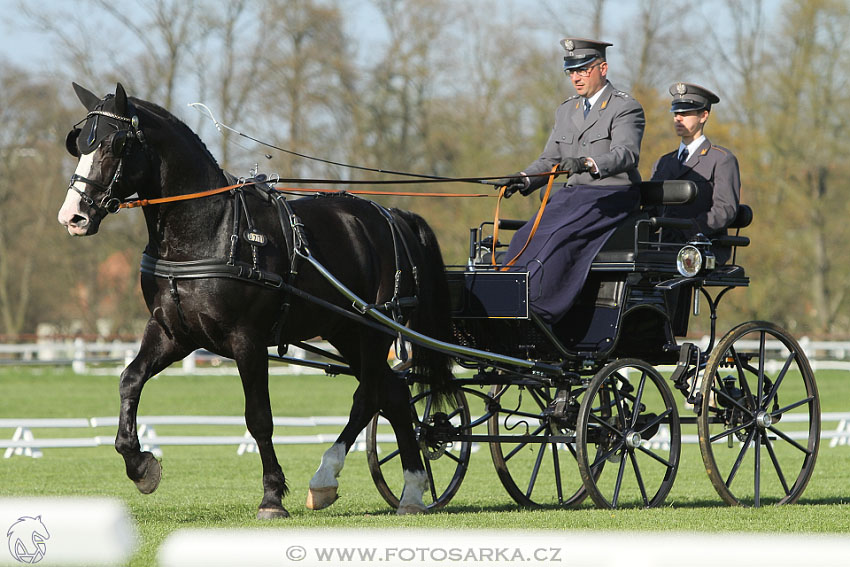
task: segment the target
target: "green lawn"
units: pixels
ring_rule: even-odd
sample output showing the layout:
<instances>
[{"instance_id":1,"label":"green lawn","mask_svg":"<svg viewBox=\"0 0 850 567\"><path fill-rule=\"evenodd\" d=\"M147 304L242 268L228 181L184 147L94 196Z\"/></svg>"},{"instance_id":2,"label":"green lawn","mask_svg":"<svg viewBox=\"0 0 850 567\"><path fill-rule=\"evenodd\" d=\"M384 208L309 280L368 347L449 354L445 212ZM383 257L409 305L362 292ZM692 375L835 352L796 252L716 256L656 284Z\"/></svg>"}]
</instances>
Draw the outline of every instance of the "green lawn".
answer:
<instances>
[{"instance_id":1,"label":"green lawn","mask_svg":"<svg viewBox=\"0 0 850 567\"><path fill-rule=\"evenodd\" d=\"M280 446L277 451L292 491L285 503L293 517L272 524L277 527L403 527L595 530L705 531L738 532L850 532L850 446L830 448L827 441L822 444L815 473L799 505L753 509L729 508L722 504L708 480L697 445L685 445L676 482L664 508L648 510L595 510L587 502L579 510L519 510L502 488L492 466L486 445L472 456L470 469L458 494L443 511L416 517L396 517L374 488L363 452L352 452L340 477L341 499L330 509L313 513L303 507L309 481L326 446ZM259 455L237 456L235 447L168 447L164 449L162 485L155 494L143 497L125 477L122 460L110 446L91 449L45 449L43 459L16 457L0 461L0 496L39 495L111 496L125 501L141 532L141 546L131 565L154 565L157 547L171 531L186 527L221 527L270 526L253 518L261 496ZM0 417L87 417L116 415L118 402L116 377L78 376L61 370L8 368L0 370ZM195 414L200 415L240 415L243 402L239 379L234 376L165 376L152 380L145 389L140 408L141 415ZM346 415L354 388L352 377L271 377L272 402L276 416ZM819 372L817 377L824 411L850 411L850 384L844 372ZM157 434L209 434L242 435L242 428L195 428L158 426ZM111 427L85 430L35 430L36 437L115 435ZM292 429L275 434L305 434L314 432ZM0 435L11 437L13 430L0 428ZM482 409L472 406L473 415ZM695 433L695 426L684 432Z\"/></svg>"}]
</instances>

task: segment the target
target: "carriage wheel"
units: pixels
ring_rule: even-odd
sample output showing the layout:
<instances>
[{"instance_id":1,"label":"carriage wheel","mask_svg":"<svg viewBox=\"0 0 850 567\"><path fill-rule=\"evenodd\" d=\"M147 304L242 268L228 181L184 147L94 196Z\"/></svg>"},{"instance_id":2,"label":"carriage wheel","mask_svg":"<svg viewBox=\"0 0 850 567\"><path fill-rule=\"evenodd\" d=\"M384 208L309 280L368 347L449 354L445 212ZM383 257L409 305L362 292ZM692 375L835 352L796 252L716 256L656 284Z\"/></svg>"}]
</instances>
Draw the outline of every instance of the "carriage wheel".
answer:
<instances>
[{"instance_id":1,"label":"carriage wheel","mask_svg":"<svg viewBox=\"0 0 850 567\"><path fill-rule=\"evenodd\" d=\"M578 405L566 390L548 386L512 385L494 385L490 392L489 411L493 412L488 422L488 433L498 439L490 443L491 455L498 475L505 489L518 504L525 506L550 506L573 507L579 505L587 495L580 478L576 473L575 427Z\"/></svg>"},{"instance_id":2,"label":"carriage wheel","mask_svg":"<svg viewBox=\"0 0 850 567\"><path fill-rule=\"evenodd\" d=\"M781 328L766 322L753 321L739 325L722 338L709 357L701 385L701 403L698 427L700 446L705 466L713 485L724 501L731 505L759 506L765 503L778 504L793 503L800 497L812 474L820 441L820 405L813 372L799 344Z\"/></svg>"},{"instance_id":3,"label":"carriage wheel","mask_svg":"<svg viewBox=\"0 0 850 567\"><path fill-rule=\"evenodd\" d=\"M412 396L410 400L416 433L430 487L422 497L428 509L438 509L448 503L458 490L468 468L472 443L464 441L451 441L451 435L470 432L470 416L466 399L462 391L457 390L450 399L444 402L439 408L435 408L429 390ZM401 460L395 436L380 412L373 417L366 430L366 447L369 470L379 493L390 506L397 508L404 484Z\"/></svg>"},{"instance_id":4,"label":"carriage wheel","mask_svg":"<svg viewBox=\"0 0 850 567\"><path fill-rule=\"evenodd\" d=\"M654 507L662 504L673 484L677 471L681 446L681 436L678 412L672 392L660 374L648 363L635 359L620 359L606 365L592 378L580 407L577 432L577 447L579 471L589 494L597 506L603 508L615 508L627 506Z\"/></svg>"}]
</instances>

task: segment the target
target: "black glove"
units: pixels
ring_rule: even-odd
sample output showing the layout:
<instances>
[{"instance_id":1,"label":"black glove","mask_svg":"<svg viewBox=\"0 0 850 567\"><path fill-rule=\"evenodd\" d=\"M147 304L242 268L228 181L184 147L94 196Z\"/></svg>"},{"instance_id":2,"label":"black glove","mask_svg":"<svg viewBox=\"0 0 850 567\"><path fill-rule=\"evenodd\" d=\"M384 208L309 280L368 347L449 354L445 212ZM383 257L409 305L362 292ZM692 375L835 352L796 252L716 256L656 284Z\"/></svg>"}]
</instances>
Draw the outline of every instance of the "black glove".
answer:
<instances>
[{"instance_id":1,"label":"black glove","mask_svg":"<svg viewBox=\"0 0 850 567\"><path fill-rule=\"evenodd\" d=\"M520 173L517 173L509 177L501 179L497 181L497 189L505 187L504 197L508 198L517 191L522 191L528 188L530 183L528 177Z\"/></svg>"},{"instance_id":2,"label":"black glove","mask_svg":"<svg viewBox=\"0 0 850 567\"><path fill-rule=\"evenodd\" d=\"M577 174L590 171L591 167L586 164L588 158L575 158L571 157L569 158L564 158L559 166L559 169L565 171L569 171L571 176Z\"/></svg>"}]
</instances>

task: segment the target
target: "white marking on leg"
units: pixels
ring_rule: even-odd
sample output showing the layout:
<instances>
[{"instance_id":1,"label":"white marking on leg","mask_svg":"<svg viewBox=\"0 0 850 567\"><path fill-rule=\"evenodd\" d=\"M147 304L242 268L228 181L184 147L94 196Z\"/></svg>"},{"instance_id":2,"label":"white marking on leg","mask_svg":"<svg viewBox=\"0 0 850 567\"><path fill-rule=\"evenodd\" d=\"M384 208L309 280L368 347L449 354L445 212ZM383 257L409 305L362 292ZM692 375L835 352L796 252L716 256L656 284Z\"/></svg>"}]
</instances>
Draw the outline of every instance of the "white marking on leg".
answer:
<instances>
[{"instance_id":1,"label":"white marking on leg","mask_svg":"<svg viewBox=\"0 0 850 567\"><path fill-rule=\"evenodd\" d=\"M310 481L309 486L312 489L332 487L334 488L338 487L338 477L343 467L346 454L345 443L336 443L324 453L319 467Z\"/></svg>"},{"instance_id":2,"label":"white marking on leg","mask_svg":"<svg viewBox=\"0 0 850 567\"><path fill-rule=\"evenodd\" d=\"M423 500L423 496L425 492L429 487L429 482L425 471L416 471L404 470L403 476L404 480L404 486L398 509L398 515L422 513L428 509Z\"/></svg>"},{"instance_id":3,"label":"white marking on leg","mask_svg":"<svg viewBox=\"0 0 850 567\"><path fill-rule=\"evenodd\" d=\"M58 214L58 221L64 226L66 226L70 234L75 235L84 235L90 222L88 215L82 212L80 207L81 197L79 193L69 187L66 197ZM78 175L89 178L90 177L94 159L94 151L90 154L86 154L80 157L75 173ZM76 181L72 186L81 191L85 191L86 185L80 181Z\"/></svg>"}]
</instances>

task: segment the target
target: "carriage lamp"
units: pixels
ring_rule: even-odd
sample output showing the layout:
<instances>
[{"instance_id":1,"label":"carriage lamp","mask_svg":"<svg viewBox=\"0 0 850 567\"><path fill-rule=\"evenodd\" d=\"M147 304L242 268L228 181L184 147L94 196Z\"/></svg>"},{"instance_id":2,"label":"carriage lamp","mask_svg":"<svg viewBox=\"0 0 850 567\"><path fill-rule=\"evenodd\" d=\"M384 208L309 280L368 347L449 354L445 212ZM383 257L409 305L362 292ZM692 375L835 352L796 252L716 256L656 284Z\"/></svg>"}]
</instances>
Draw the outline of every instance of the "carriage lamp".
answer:
<instances>
[{"instance_id":1,"label":"carriage lamp","mask_svg":"<svg viewBox=\"0 0 850 567\"><path fill-rule=\"evenodd\" d=\"M715 258L712 252L704 247L700 246L701 242L694 242L682 247L677 254L677 270L683 276L692 278L704 270L713 270L715 267Z\"/></svg>"},{"instance_id":2,"label":"carriage lamp","mask_svg":"<svg viewBox=\"0 0 850 567\"><path fill-rule=\"evenodd\" d=\"M701 252L696 246L690 245L686 245L679 250L677 257L677 267L678 271L682 276L689 277L696 276L701 270L703 266L703 258Z\"/></svg>"}]
</instances>

